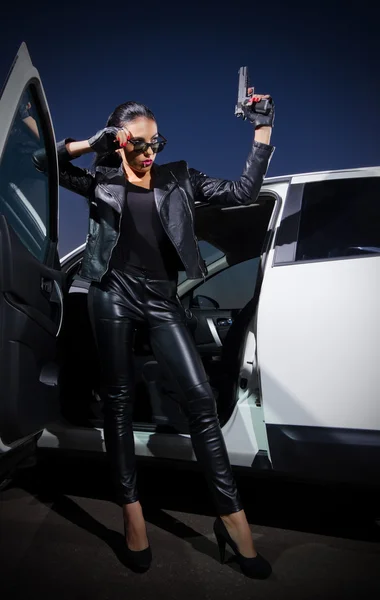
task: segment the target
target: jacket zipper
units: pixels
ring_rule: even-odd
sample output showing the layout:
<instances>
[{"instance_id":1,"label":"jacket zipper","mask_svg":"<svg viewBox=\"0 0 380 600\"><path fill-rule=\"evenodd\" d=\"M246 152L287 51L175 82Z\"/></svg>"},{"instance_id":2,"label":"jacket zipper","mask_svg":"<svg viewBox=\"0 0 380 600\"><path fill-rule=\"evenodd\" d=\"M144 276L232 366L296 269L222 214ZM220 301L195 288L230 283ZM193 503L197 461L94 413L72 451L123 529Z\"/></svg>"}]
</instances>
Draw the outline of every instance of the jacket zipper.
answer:
<instances>
[{"instance_id":1,"label":"jacket zipper","mask_svg":"<svg viewBox=\"0 0 380 600\"><path fill-rule=\"evenodd\" d=\"M124 211L120 210L120 214L118 232L115 243L114 244L111 249L107 263L106 268L102 275L102 278L107 271L108 271L113 251L115 248L117 244L121 234L121 224L122 220L123 212ZM117 203L120 207L120 205L117 199L100 184L99 183L99 187L101 187L106 194L114 199Z\"/></svg>"},{"instance_id":2,"label":"jacket zipper","mask_svg":"<svg viewBox=\"0 0 380 600\"><path fill-rule=\"evenodd\" d=\"M163 202L172 190L168 190L162 198L161 201L161 205L160 210L156 211L158 212L161 223L164 230L168 236L174 247L181 261L184 265L186 269L188 269L188 265L180 254L180 253L175 243L165 226L161 215L161 209Z\"/></svg>"},{"instance_id":3,"label":"jacket zipper","mask_svg":"<svg viewBox=\"0 0 380 600\"><path fill-rule=\"evenodd\" d=\"M194 230L194 221L193 216L187 195L181 186L178 184L179 189L180 191L184 197L188 207L192 224L193 236L195 243L197 252L198 260L198 264L200 268L204 282L206 280L206 276L204 271L201 266L200 262L200 256L198 243L198 239L195 235Z\"/></svg>"}]
</instances>

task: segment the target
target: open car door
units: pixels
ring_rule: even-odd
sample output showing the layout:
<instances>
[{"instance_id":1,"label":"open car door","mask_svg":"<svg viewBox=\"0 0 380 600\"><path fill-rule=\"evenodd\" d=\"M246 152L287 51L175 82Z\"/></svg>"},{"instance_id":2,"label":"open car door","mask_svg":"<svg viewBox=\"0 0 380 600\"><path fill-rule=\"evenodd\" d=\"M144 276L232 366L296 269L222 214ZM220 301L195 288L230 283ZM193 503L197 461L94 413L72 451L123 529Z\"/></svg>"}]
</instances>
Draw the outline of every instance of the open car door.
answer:
<instances>
[{"instance_id":1,"label":"open car door","mask_svg":"<svg viewBox=\"0 0 380 600\"><path fill-rule=\"evenodd\" d=\"M183 306L190 310L194 318L194 336L199 352L203 355L216 357L222 353L223 346L232 325L239 312L253 298L256 279L258 260L261 254L274 205L273 196L262 192L256 203L247 206L221 207L209 205L201 205L196 208L195 232L199 240L206 242L225 255L226 265L235 269L226 269L223 278L219 275L215 281L211 277L205 285L201 282L182 298ZM227 300L221 307L213 296L213 291L218 290L218 297L229 296L225 288L237 284L236 295L237 305L229 305ZM238 284L243 276L246 280L242 297L238 297L240 285ZM258 259L254 267L252 259Z\"/></svg>"},{"instance_id":2,"label":"open car door","mask_svg":"<svg viewBox=\"0 0 380 600\"><path fill-rule=\"evenodd\" d=\"M63 308L62 281L57 250L58 174L54 132L47 103L38 72L33 66L26 45L22 43L0 96L0 393L0 446L9 446L40 431L57 416L58 406L57 367L55 362L57 351L57 340L62 322ZM48 171L47 175L37 171L32 161L33 153L42 147L47 151Z\"/></svg>"}]
</instances>

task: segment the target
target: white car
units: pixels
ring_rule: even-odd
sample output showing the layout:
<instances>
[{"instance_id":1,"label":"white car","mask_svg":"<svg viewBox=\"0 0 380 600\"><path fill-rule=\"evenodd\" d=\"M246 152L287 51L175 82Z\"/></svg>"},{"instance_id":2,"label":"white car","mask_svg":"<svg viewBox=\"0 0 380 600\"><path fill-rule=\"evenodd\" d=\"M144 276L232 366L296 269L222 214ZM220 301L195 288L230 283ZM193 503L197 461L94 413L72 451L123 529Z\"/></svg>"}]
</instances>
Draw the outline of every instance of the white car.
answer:
<instances>
[{"instance_id":1,"label":"white car","mask_svg":"<svg viewBox=\"0 0 380 600\"><path fill-rule=\"evenodd\" d=\"M187 280L182 272L178 292L216 396L220 421L232 464L254 474L261 470L304 478L377 484L380 471L380 166L347 170L266 178L255 205L222 209L203 204L196 206L196 233L210 272L206 280ZM0 463L12 456L26 456L38 438L38 447L55 451L104 452L100 371L87 314L88 283L77 275L85 245L59 260L57 250L58 183L54 133L42 85L26 48L22 44L0 100L1 121L0 136ZM164 379L152 353L146 330L137 330L134 348L137 383L134 424L136 455L155 459L163 458L186 462L195 460L185 418L170 381ZM49 159L48 179L31 167L31 155L36 143L45 145ZM36 138L20 112L18 103L30 100L40 135Z\"/></svg>"}]
</instances>

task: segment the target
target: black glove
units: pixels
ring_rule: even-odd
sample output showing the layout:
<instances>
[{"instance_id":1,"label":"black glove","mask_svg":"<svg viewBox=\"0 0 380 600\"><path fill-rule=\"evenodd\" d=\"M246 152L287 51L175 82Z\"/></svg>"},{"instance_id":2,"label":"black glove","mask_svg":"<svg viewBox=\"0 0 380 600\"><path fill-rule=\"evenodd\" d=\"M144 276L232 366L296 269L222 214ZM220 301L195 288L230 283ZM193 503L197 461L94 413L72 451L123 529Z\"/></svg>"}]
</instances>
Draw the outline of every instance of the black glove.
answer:
<instances>
[{"instance_id":1,"label":"black glove","mask_svg":"<svg viewBox=\"0 0 380 600\"><path fill-rule=\"evenodd\" d=\"M263 114L259 113L254 110L255 103L244 106L243 104L242 108L245 116L254 126L256 130L257 129L263 126L268 126L273 128L274 124L275 112L275 106L272 99L270 99L269 108L268 114Z\"/></svg>"},{"instance_id":2,"label":"black glove","mask_svg":"<svg viewBox=\"0 0 380 600\"><path fill-rule=\"evenodd\" d=\"M119 131L118 127L107 127L95 133L95 135L88 139L88 142L93 151L100 155L110 153L114 151L120 147L115 143L116 136Z\"/></svg>"}]
</instances>

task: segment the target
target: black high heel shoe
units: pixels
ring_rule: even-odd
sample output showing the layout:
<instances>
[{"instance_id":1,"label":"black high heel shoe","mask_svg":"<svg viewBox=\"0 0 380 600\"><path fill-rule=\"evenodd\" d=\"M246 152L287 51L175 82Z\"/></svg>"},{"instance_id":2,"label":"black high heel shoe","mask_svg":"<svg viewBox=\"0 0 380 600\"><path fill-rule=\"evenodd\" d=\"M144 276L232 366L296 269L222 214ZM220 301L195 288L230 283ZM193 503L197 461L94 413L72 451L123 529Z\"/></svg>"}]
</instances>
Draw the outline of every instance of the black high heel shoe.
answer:
<instances>
[{"instance_id":1,"label":"black high heel shoe","mask_svg":"<svg viewBox=\"0 0 380 600\"><path fill-rule=\"evenodd\" d=\"M268 561L258 553L256 557L248 558L241 555L236 544L230 536L225 525L219 516L214 523L214 531L217 541L220 553L220 559L222 564L224 563L225 555L225 548L227 543L230 546L234 553L237 561L244 575L251 578L262 579L268 578L272 572L272 568Z\"/></svg>"},{"instance_id":2,"label":"black high heel shoe","mask_svg":"<svg viewBox=\"0 0 380 600\"><path fill-rule=\"evenodd\" d=\"M124 542L121 549L120 556L121 560L127 567L136 572L143 572L147 571L150 567L152 560L152 554L150 544L146 549L139 551L134 551L130 550L126 542L126 524L124 521Z\"/></svg>"}]
</instances>

